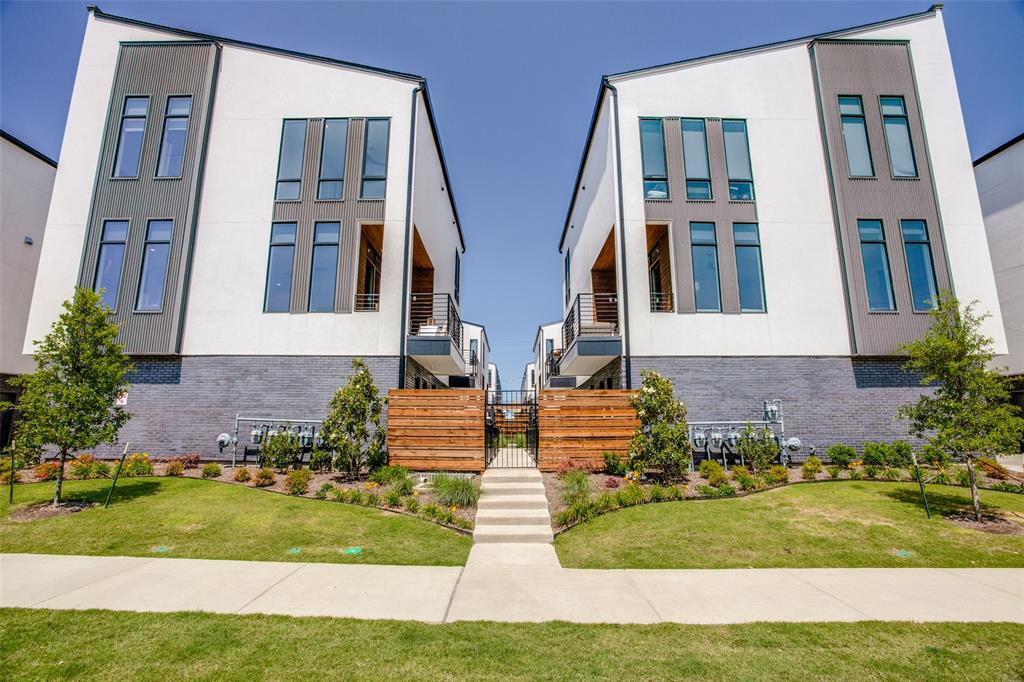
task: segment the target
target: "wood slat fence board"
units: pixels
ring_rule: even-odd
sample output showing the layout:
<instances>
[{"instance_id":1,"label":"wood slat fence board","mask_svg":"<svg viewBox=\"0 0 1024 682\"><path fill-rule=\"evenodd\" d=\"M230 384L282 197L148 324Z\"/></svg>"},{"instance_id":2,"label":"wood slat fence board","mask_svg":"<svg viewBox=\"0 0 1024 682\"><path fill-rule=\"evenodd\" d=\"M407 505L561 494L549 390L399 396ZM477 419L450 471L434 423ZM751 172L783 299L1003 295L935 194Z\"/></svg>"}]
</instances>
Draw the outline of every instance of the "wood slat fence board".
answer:
<instances>
[{"instance_id":1,"label":"wood slat fence board","mask_svg":"<svg viewBox=\"0 0 1024 682\"><path fill-rule=\"evenodd\" d=\"M629 404L629 397L636 391L620 390L541 390L538 400L539 436L539 468L543 471L555 471L561 462L568 460L574 468L599 469L604 467L604 451L612 452L623 458L627 456L629 443L639 423L634 410Z\"/></svg>"},{"instance_id":2,"label":"wood slat fence board","mask_svg":"<svg viewBox=\"0 0 1024 682\"><path fill-rule=\"evenodd\" d=\"M484 429L485 391L473 389L427 390L418 389L391 389L389 393L387 432L389 463L421 471L432 470L481 472L484 468Z\"/></svg>"}]
</instances>

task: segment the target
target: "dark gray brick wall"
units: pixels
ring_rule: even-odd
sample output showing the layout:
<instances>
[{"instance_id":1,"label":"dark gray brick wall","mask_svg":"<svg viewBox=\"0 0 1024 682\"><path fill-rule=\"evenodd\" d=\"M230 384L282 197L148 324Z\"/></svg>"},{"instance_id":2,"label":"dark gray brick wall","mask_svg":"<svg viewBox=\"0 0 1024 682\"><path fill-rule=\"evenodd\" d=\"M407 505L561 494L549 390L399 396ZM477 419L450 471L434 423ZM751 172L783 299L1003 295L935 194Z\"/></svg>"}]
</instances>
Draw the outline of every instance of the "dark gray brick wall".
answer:
<instances>
[{"instance_id":1,"label":"dark gray brick wall","mask_svg":"<svg viewBox=\"0 0 1024 682\"><path fill-rule=\"evenodd\" d=\"M863 441L909 439L906 422L894 420L896 408L913 401L931 388L921 387L917 378L902 371L899 358L805 357L633 357L631 370L634 389L641 386L640 369L655 369L673 381L677 395L687 404L689 420L762 419L762 400L782 399L787 436L798 436L805 445L802 454L813 444L820 453L831 443L842 442L861 448Z\"/></svg>"},{"instance_id":2,"label":"dark gray brick wall","mask_svg":"<svg viewBox=\"0 0 1024 682\"><path fill-rule=\"evenodd\" d=\"M623 363L621 358L616 358L600 369L585 382L578 387L581 389L599 389L603 388L620 389L623 387L623 371L622 367Z\"/></svg>"},{"instance_id":3,"label":"dark gray brick wall","mask_svg":"<svg viewBox=\"0 0 1024 682\"><path fill-rule=\"evenodd\" d=\"M179 358L134 358L135 369L126 407L134 416L120 433L121 446L95 448L96 455L104 456L119 455L124 442L131 441L131 451L151 453L155 458L197 452L205 459L230 458L230 449L219 455L215 440L220 432L233 432L235 415L322 419L334 392L344 384L352 373L350 356L188 356ZM399 363L398 356L363 357L382 393L397 386ZM249 436L246 431L239 436L239 455Z\"/></svg>"}]
</instances>

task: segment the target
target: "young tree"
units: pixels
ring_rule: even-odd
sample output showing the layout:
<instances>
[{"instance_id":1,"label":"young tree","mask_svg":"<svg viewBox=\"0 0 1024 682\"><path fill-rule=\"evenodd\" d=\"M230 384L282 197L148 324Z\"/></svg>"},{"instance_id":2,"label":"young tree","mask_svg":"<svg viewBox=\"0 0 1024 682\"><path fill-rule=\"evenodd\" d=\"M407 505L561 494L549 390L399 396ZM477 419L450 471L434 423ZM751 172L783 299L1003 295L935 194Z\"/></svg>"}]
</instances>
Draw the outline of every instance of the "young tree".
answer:
<instances>
[{"instance_id":1,"label":"young tree","mask_svg":"<svg viewBox=\"0 0 1024 682\"><path fill-rule=\"evenodd\" d=\"M356 477L381 460L384 449L386 435L381 426L382 409L387 402L387 397L381 397L368 367L361 358L353 358L352 365L354 372L346 385L338 390L330 401L329 412L322 425L321 434L327 446L337 453L336 467Z\"/></svg>"},{"instance_id":2,"label":"young tree","mask_svg":"<svg viewBox=\"0 0 1024 682\"><path fill-rule=\"evenodd\" d=\"M689 465L691 454L685 404L675 399L672 383L655 370L642 370L643 383L639 392L630 397L630 404L636 411L640 425L630 442L630 466L635 469L654 468L660 470L665 478L671 479L681 477L686 471Z\"/></svg>"},{"instance_id":3,"label":"young tree","mask_svg":"<svg viewBox=\"0 0 1024 682\"><path fill-rule=\"evenodd\" d=\"M975 520L982 520L974 463L977 457L1005 452L1018 444L1024 431L1024 420L1018 416L1019 409L1008 401L1009 393L1007 379L989 366L993 356L992 339L980 333L980 323L989 316L974 313L975 302L962 308L956 298L946 290L938 297L938 307L932 311L933 324L921 339L900 347L909 356L904 368L920 374L922 385L937 385L933 394L921 396L915 404L901 406L896 417L910 421L910 434L927 439L933 449L965 458L969 477Z\"/></svg>"},{"instance_id":4,"label":"young tree","mask_svg":"<svg viewBox=\"0 0 1024 682\"><path fill-rule=\"evenodd\" d=\"M121 427L132 417L115 401L129 388L125 376L133 367L116 340L118 329L111 321L111 310L103 304L100 295L88 289L78 288L72 299L63 304L64 310L42 342L36 342L36 371L11 380L23 390L16 406L21 418L18 428L18 436L31 446L53 446L58 452L60 467L56 480L53 506L59 506L61 499L64 468L68 456L81 450L93 448L101 443L115 444Z\"/></svg>"}]
</instances>

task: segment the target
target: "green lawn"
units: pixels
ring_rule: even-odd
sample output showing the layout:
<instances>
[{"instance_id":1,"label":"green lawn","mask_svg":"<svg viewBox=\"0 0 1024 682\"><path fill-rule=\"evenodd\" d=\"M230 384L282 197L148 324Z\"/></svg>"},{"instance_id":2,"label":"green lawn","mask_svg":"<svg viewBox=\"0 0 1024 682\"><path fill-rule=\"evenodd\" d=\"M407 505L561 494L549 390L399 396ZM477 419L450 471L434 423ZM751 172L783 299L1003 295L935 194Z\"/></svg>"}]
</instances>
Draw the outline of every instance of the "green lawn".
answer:
<instances>
[{"instance_id":1,"label":"green lawn","mask_svg":"<svg viewBox=\"0 0 1024 682\"><path fill-rule=\"evenodd\" d=\"M463 623L431 625L404 622L185 613L153 614L100 611L55 611L0 609L0 653L6 680L70 679L137 680L170 679L252 680L259 679L544 680L766 679L837 680L887 679L1019 681L1024 659L1020 643L1024 637L1024 626L1008 624L915 624L909 623L753 624L726 626L671 625L625 626L608 625Z\"/></svg>"},{"instance_id":2,"label":"green lawn","mask_svg":"<svg viewBox=\"0 0 1024 682\"><path fill-rule=\"evenodd\" d=\"M1024 567L1024 536L997 535L958 527L941 515L969 509L969 490L936 485L927 488L934 517L926 519L917 485L870 482L840 482L790 486L742 498L649 504L607 514L557 535L556 547L563 566L594 568L886 567ZM1024 496L983 490L980 497L985 510L1024 513Z\"/></svg>"},{"instance_id":3,"label":"green lawn","mask_svg":"<svg viewBox=\"0 0 1024 682\"><path fill-rule=\"evenodd\" d=\"M109 509L98 507L62 517L19 522L11 521L6 488L0 502L0 552L182 557L193 558L424 565L464 565L472 542L469 537L416 518L329 501L288 497L246 487L193 479L169 478L140 478L119 481ZM66 499L103 502L110 480L72 481L65 483ZM50 498L53 483L18 485L15 492L15 507ZM344 547L362 547L359 555L342 554Z\"/></svg>"}]
</instances>

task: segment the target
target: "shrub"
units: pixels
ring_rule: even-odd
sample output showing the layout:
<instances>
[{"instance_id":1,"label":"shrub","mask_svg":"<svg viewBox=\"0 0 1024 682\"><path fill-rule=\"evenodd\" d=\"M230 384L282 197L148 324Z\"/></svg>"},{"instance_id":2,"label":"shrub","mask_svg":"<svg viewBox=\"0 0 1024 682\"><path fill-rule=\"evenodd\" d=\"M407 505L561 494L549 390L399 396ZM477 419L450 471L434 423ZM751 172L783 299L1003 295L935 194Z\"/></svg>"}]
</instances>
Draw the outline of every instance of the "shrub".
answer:
<instances>
[{"instance_id":1,"label":"shrub","mask_svg":"<svg viewBox=\"0 0 1024 682\"><path fill-rule=\"evenodd\" d=\"M203 478L216 478L222 475L222 469L220 465L214 462L210 462L202 466L201 474Z\"/></svg>"},{"instance_id":2,"label":"shrub","mask_svg":"<svg viewBox=\"0 0 1024 682\"><path fill-rule=\"evenodd\" d=\"M362 498L362 505L369 507L376 507L380 505L381 499L380 495L374 492L367 492Z\"/></svg>"},{"instance_id":3,"label":"shrub","mask_svg":"<svg viewBox=\"0 0 1024 682\"><path fill-rule=\"evenodd\" d=\"M862 469L857 468L851 470L850 479L853 480L862 480L865 475Z\"/></svg>"},{"instance_id":4,"label":"shrub","mask_svg":"<svg viewBox=\"0 0 1024 682\"><path fill-rule=\"evenodd\" d=\"M666 488L666 500L682 500L684 497L684 487L676 485L671 485Z\"/></svg>"},{"instance_id":5,"label":"shrub","mask_svg":"<svg viewBox=\"0 0 1024 682\"><path fill-rule=\"evenodd\" d=\"M99 460L93 455L89 454L85 454L70 462L71 476L78 479L89 479L106 478L110 476L110 468L107 463Z\"/></svg>"},{"instance_id":6,"label":"shrub","mask_svg":"<svg viewBox=\"0 0 1024 682\"><path fill-rule=\"evenodd\" d=\"M890 446L890 460L886 463L890 466L900 468L908 468L912 466L913 462L913 451L910 443L902 440L894 440Z\"/></svg>"},{"instance_id":7,"label":"shrub","mask_svg":"<svg viewBox=\"0 0 1024 682\"><path fill-rule=\"evenodd\" d=\"M628 507L638 505L644 503L646 498L643 490L639 484L631 482L621 489L616 494L616 501L620 507Z\"/></svg>"},{"instance_id":8,"label":"shrub","mask_svg":"<svg viewBox=\"0 0 1024 682\"><path fill-rule=\"evenodd\" d=\"M0 465L0 484L6 485L10 485L13 475L13 482L18 484L22 479L21 472L17 470L11 470L9 461L3 461Z\"/></svg>"},{"instance_id":9,"label":"shrub","mask_svg":"<svg viewBox=\"0 0 1024 682\"><path fill-rule=\"evenodd\" d=\"M262 467L257 472L255 476L254 485L257 487L268 487L273 485L276 481L276 476L273 470L267 467Z\"/></svg>"},{"instance_id":10,"label":"shrub","mask_svg":"<svg viewBox=\"0 0 1024 682\"><path fill-rule=\"evenodd\" d=\"M957 484L961 486L970 487L970 475L968 470L964 467L957 467L956 474Z\"/></svg>"},{"instance_id":11,"label":"shrub","mask_svg":"<svg viewBox=\"0 0 1024 682\"><path fill-rule=\"evenodd\" d=\"M596 510L600 512L606 512L616 508L618 505L614 494L608 491L602 491L597 497L593 503Z\"/></svg>"},{"instance_id":12,"label":"shrub","mask_svg":"<svg viewBox=\"0 0 1024 682\"><path fill-rule=\"evenodd\" d=\"M789 473L787 468L782 465L775 465L771 467L766 475L766 479L769 484L776 485L788 483L789 479Z\"/></svg>"},{"instance_id":13,"label":"shrub","mask_svg":"<svg viewBox=\"0 0 1024 682\"><path fill-rule=\"evenodd\" d=\"M364 503L364 496L363 492L358 489L354 488L353 489L349 489L347 497L344 501L352 504L361 505Z\"/></svg>"},{"instance_id":14,"label":"shrub","mask_svg":"<svg viewBox=\"0 0 1024 682\"><path fill-rule=\"evenodd\" d=\"M822 469L822 464L821 459L816 456L812 455L807 458L802 467L802 477L806 480L813 480Z\"/></svg>"},{"instance_id":15,"label":"shrub","mask_svg":"<svg viewBox=\"0 0 1024 682\"><path fill-rule=\"evenodd\" d=\"M864 464L877 467L881 467L889 465L895 458L893 446L884 443L876 442L865 442L863 446L864 450L863 460Z\"/></svg>"},{"instance_id":16,"label":"shrub","mask_svg":"<svg viewBox=\"0 0 1024 682\"><path fill-rule=\"evenodd\" d=\"M381 428L381 419L383 408L387 403L387 397L381 397L369 368L361 358L352 358L352 372L345 386L337 390L331 399L327 415L322 424L321 435L327 446L337 454L335 467L356 478L366 471L372 471L386 463L385 446L386 431Z\"/></svg>"},{"instance_id":17,"label":"shrub","mask_svg":"<svg viewBox=\"0 0 1024 682\"><path fill-rule=\"evenodd\" d=\"M610 477L605 479L604 483L604 487L608 489L615 489L619 488L621 484L618 478Z\"/></svg>"},{"instance_id":18,"label":"shrub","mask_svg":"<svg viewBox=\"0 0 1024 682\"><path fill-rule=\"evenodd\" d=\"M577 499L565 509L557 513L554 520L557 526L567 526L587 521L591 519L598 513L594 503L586 499Z\"/></svg>"},{"instance_id":19,"label":"shrub","mask_svg":"<svg viewBox=\"0 0 1024 682\"><path fill-rule=\"evenodd\" d=\"M643 378L641 390L630 397L630 404L635 410L640 423L630 443L629 466L635 470L658 469L666 479L682 478L690 465L692 454L686 418L686 408L683 402L675 399L673 384L655 370L640 370Z\"/></svg>"},{"instance_id":20,"label":"shrub","mask_svg":"<svg viewBox=\"0 0 1024 682\"><path fill-rule=\"evenodd\" d=\"M758 479L751 475L749 471L744 467L738 467L733 470L733 480L739 485L742 490L747 491L755 490L760 487Z\"/></svg>"},{"instance_id":21,"label":"shrub","mask_svg":"<svg viewBox=\"0 0 1024 682\"><path fill-rule=\"evenodd\" d=\"M827 448L825 453L827 458L832 465L841 469L849 468L851 462L855 460L857 456L856 450L852 447L842 443L835 443ZM837 479L837 476L832 477Z\"/></svg>"},{"instance_id":22,"label":"shrub","mask_svg":"<svg viewBox=\"0 0 1024 682\"><path fill-rule=\"evenodd\" d=\"M866 464L863 469L864 476L869 479L876 479L880 471L880 467L876 465L870 464Z\"/></svg>"},{"instance_id":23,"label":"shrub","mask_svg":"<svg viewBox=\"0 0 1024 682\"><path fill-rule=\"evenodd\" d=\"M606 473L612 476L624 476L628 470L626 465L623 461L621 457L611 452L605 451L603 454Z\"/></svg>"},{"instance_id":24,"label":"shrub","mask_svg":"<svg viewBox=\"0 0 1024 682\"><path fill-rule=\"evenodd\" d=\"M185 469L194 469L199 467L200 457L199 453L191 453L177 457L183 464Z\"/></svg>"},{"instance_id":25,"label":"shrub","mask_svg":"<svg viewBox=\"0 0 1024 682\"><path fill-rule=\"evenodd\" d=\"M410 472L407 467L397 465L395 466L382 466L369 475L369 480L383 486L394 483L403 479L408 480Z\"/></svg>"},{"instance_id":26,"label":"shrub","mask_svg":"<svg viewBox=\"0 0 1024 682\"><path fill-rule=\"evenodd\" d=\"M839 465L834 465L827 468L827 472L831 479L835 480L839 478L842 469Z\"/></svg>"},{"instance_id":27,"label":"shrub","mask_svg":"<svg viewBox=\"0 0 1024 682\"><path fill-rule=\"evenodd\" d=\"M574 470L566 473L562 478L562 497L566 504L570 506L576 502L585 500L589 498L589 476L585 472L578 470Z\"/></svg>"},{"instance_id":28,"label":"shrub","mask_svg":"<svg viewBox=\"0 0 1024 682\"><path fill-rule=\"evenodd\" d=\"M954 485L955 481L954 477L946 467L940 467L933 476L926 480L927 483L939 485Z\"/></svg>"},{"instance_id":29,"label":"shrub","mask_svg":"<svg viewBox=\"0 0 1024 682\"><path fill-rule=\"evenodd\" d=\"M950 463L950 457L948 452L929 443L925 445L922 451L922 458L927 464L936 468L940 468L946 466Z\"/></svg>"},{"instance_id":30,"label":"shrub","mask_svg":"<svg viewBox=\"0 0 1024 682\"><path fill-rule=\"evenodd\" d=\"M330 451L322 449L315 449L310 452L309 468L314 471L325 472L331 472L333 456Z\"/></svg>"},{"instance_id":31,"label":"shrub","mask_svg":"<svg viewBox=\"0 0 1024 682\"><path fill-rule=\"evenodd\" d=\"M236 469L233 475L233 480L237 482L241 482L243 483L249 481L251 478L251 473L247 468L243 467L243 468Z\"/></svg>"},{"instance_id":32,"label":"shrub","mask_svg":"<svg viewBox=\"0 0 1024 682\"><path fill-rule=\"evenodd\" d=\"M758 431L749 422L741 433L738 451L745 461L750 463L751 468L754 473L762 473L768 470L779 457L779 449L771 432L766 429Z\"/></svg>"},{"instance_id":33,"label":"shrub","mask_svg":"<svg viewBox=\"0 0 1024 682\"><path fill-rule=\"evenodd\" d=\"M433 492L439 503L446 506L457 505L461 507L467 507L475 505L480 495L480 486L468 478L460 478L445 474L436 474L430 484Z\"/></svg>"},{"instance_id":34,"label":"shrub","mask_svg":"<svg viewBox=\"0 0 1024 682\"><path fill-rule=\"evenodd\" d=\"M304 468L290 470L286 476L286 486L290 495L302 495L306 493L312 476L312 472Z\"/></svg>"},{"instance_id":35,"label":"shrub","mask_svg":"<svg viewBox=\"0 0 1024 682\"><path fill-rule=\"evenodd\" d=\"M166 476L182 476L184 473L184 463L179 459L171 459L166 466L164 472Z\"/></svg>"},{"instance_id":36,"label":"shrub","mask_svg":"<svg viewBox=\"0 0 1024 682\"><path fill-rule=\"evenodd\" d=\"M469 519L464 517L458 516L454 516L453 521L455 526L465 530L471 530L474 526L473 522Z\"/></svg>"},{"instance_id":37,"label":"shrub","mask_svg":"<svg viewBox=\"0 0 1024 682\"><path fill-rule=\"evenodd\" d=\"M419 509L419 501L414 496L408 496L403 501L403 507L408 513L415 514Z\"/></svg>"},{"instance_id":38,"label":"shrub","mask_svg":"<svg viewBox=\"0 0 1024 682\"><path fill-rule=\"evenodd\" d=\"M648 489L648 501L654 503L663 502L666 498L665 488L659 484L655 484Z\"/></svg>"},{"instance_id":39,"label":"shrub","mask_svg":"<svg viewBox=\"0 0 1024 682\"><path fill-rule=\"evenodd\" d=\"M131 453L124 461L121 472L121 476L128 477L134 477L149 476L153 475L153 465L150 460L149 453Z\"/></svg>"},{"instance_id":40,"label":"shrub","mask_svg":"<svg viewBox=\"0 0 1024 682\"><path fill-rule=\"evenodd\" d=\"M704 459L698 465L698 471L704 478L708 478L711 472L714 470L722 469L722 464L710 459Z\"/></svg>"},{"instance_id":41,"label":"shrub","mask_svg":"<svg viewBox=\"0 0 1024 682\"><path fill-rule=\"evenodd\" d=\"M997 491L1012 493L1024 493L1024 484L1018 485L1007 481L1003 481L992 485L990 489Z\"/></svg>"},{"instance_id":42,"label":"shrub","mask_svg":"<svg viewBox=\"0 0 1024 682\"><path fill-rule=\"evenodd\" d=\"M896 481L903 479L903 472L901 469L894 467L884 467L881 472L881 477L883 480Z\"/></svg>"},{"instance_id":43,"label":"shrub","mask_svg":"<svg viewBox=\"0 0 1024 682\"><path fill-rule=\"evenodd\" d=\"M314 494L315 499L326 499L329 494L335 489L333 485L325 482L320 486Z\"/></svg>"},{"instance_id":44,"label":"shrub","mask_svg":"<svg viewBox=\"0 0 1024 682\"><path fill-rule=\"evenodd\" d=\"M731 485L723 484L724 485L714 486L702 485L697 488L703 497L710 498L715 498L731 496L735 494L735 490Z\"/></svg>"},{"instance_id":45,"label":"shrub","mask_svg":"<svg viewBox=\"0 0 1024 682\"><path fill-rule=\"evenodd\" d=\"M719 468L711 471L707 478L708 478L708 483L713 486L719 486L728 483L729 478L725 470L719 466Z\"/></svg>"},{"instance_id":46,"label":"shrub","mask_svg":"<svg viewBox=\"0 0 1024 682\"><path fill-rule=\"evenodd\" d=\"M402 494L393 488L386 490L383 497L385 504L389 507L400 507L402 504Z\"/></svg>"},{"instance_id":47,"label":"shrub","mask_svg":"<svg viewBox=\"0 0 1024 682\"><path fill-rule=\"evenodd\" d=\"M398 491L401 496L412 495L414 488L411 478L406 477L396 481L390 486L392 490Z\"/></svg>"},{"instance_id":48,"label":"shrub","mask_svg":"<svg viewBox=\"0 0 1024 682\"><path fill-rule=\"evenodd\" d=\"M279 472L284 472L301 456L302 448L296 435L288 430L280 432L273 432L266 435L260 447L260 458L262 466L274 468Z\"/></svg>"},{"instance_id":49,"label":"shrub","mask_svg":"<svg viewBox=\"0 0 1024 682\"><path fill-rule=\"evenodd\" d=\"M442 514L442 509L436 504L430 503L422 506L422 513L424 517L431 520L438 519Z\"/></svg>"},{"instance_id":50,"label":"shrub","mask_svg":"<svg viewBox=\"0 0 1024 682\"><path fill-rule=\"evenodd\" d=\"M1009 471L995 459L988 457L980 457L977 460L981 469L990 477L999 480L1005 480L1009 478Z\"/></svg>"}]
</instances>

